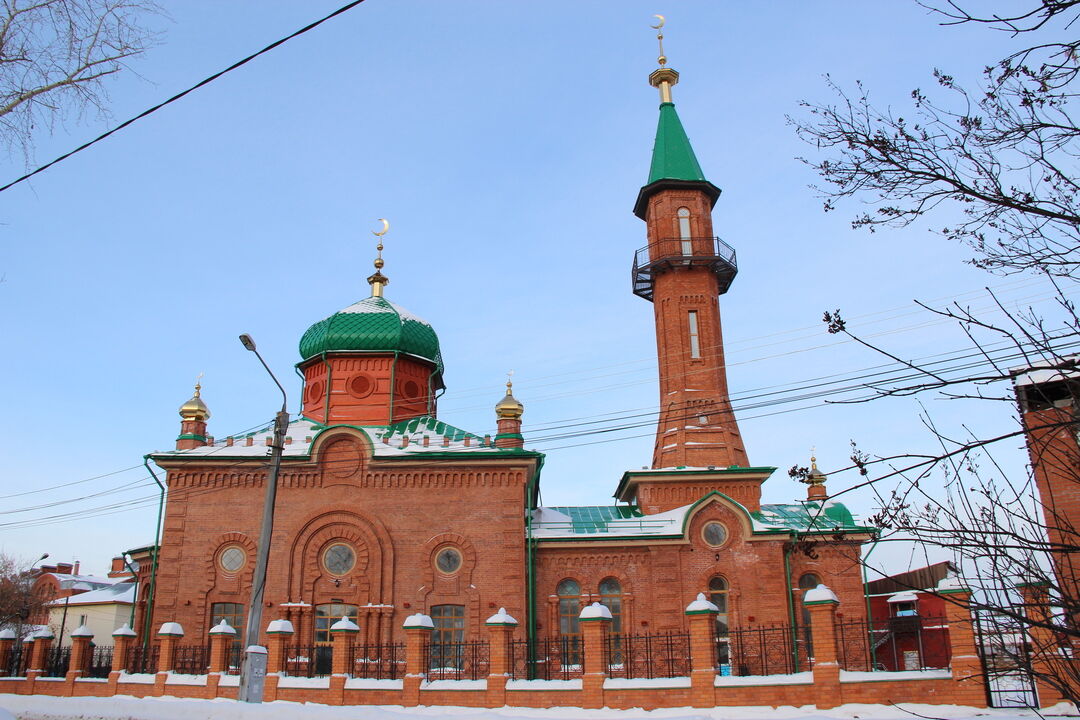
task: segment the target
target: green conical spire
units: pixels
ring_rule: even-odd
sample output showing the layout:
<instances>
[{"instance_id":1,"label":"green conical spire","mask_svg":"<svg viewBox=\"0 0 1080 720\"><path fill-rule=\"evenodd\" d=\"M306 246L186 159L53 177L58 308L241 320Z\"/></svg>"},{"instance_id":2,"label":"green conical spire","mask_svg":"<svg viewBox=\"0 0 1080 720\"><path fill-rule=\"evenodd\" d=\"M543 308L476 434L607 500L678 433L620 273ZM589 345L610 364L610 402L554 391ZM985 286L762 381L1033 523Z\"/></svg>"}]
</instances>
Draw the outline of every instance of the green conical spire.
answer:
<instances>
[{"instance_id":1,"label":"green conical spire","mask_svg":"<svg viewBox=\"0 0 1080 720\"><path fill-rule=\"evenodd\" d=\"M654 146L648 184L663 180L707 181L703 173L673 103L664 101L660 106L660 114Z\"/></svg>"}]
</instances>

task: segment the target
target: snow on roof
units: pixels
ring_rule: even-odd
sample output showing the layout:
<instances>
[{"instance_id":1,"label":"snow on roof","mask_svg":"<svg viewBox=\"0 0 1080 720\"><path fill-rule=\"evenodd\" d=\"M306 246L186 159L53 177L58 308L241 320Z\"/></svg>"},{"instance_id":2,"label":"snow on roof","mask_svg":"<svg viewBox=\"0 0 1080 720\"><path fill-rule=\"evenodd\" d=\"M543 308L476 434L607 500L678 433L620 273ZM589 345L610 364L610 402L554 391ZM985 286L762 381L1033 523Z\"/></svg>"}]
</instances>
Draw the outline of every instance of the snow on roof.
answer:
<instances>
[{"instance_id":1,"label":"snow on roof","mask_svg":"<svg viewBox=\"0 0 1080 720\"><path fill-rule=\"evenodd\" d=\"M94 590L100 588L116 584L119 579L89 575L64 573L50 572L40 574L43 576L49 575L55 578L62 589Z\"/></svg>"},{"instance_id":2,"label":"snow on roof","mask_svg":"<svg viewBox=\"0 0 1080 720\"><path fill-rule=\"evenodd\" d=\"M918 599L914 591L903 591L892 595L887 601L887 603L916 602Z\"/></svg>"},{"instance_id":3,"label":"snow on roof","mask_svg":"<svg viewBox=\"0 0 1080 720\"><path fill-rule=\"evenodd\" d=\"M1064 356L1061 364L1066 367L1051 367L1025 366L1009 369L1014 375L1014 385L1019 386L1033 385L1076 378L1080 372L1067 367L1070 363L1080 361L1080 355Z\"/></svg>"},{"instance_id":4,"label":"snow on roof","mask_svg":"<svg viewBox=\"0 0 1080 720\"><path fill-rule=\"evenodd\" d=\"M494 454L519 453L520 449L496 448L493 440L465 431L431 417L425 416L385 426L364 426L358 427L371 439L374 457L398 457L436 453L460 452ZM260 458L268 456L270 449L267 443L273 436L272 424L249 433L234 437L230 446L227 439L217 439L213 444L182 450L174 450L152 453L155 458L181 457ZM298 418L289 423L286 434L287 441L283 451L283 457L309 457L314 438L321 432L334 426L326 426L306 418Z\"/></svg>"},{"instance_id":5,"label":"snow on roof","mask_svg":"<svg viewBox=\"0 0 1080 720\"><path fill-rule=\"evenodd\" d=\"M135 589L135 582L121 582L101 588L51 601L47 604L54 606L69 606L110 603L129 604L134 603Z\"/></svg>"},{"instance_id":6,"label":"snow on roof","mask_svg":"<svg viewBox=\"0 0 1080 720\"><path fill-rule=\"evenodd\" d=\"M623 537L677 536L682 534L685 520L696 503L659 513L646 515L635 505L541 507L535 510L532 517L532 534L535 539L581 538L585 536ZM762 504L760 512L749 512L754 532L789 531L849 531L866 532L872 529L858 525L854 515L842 504L833 502L805 502L794 504Z\"/></svg>"}]
</instances>

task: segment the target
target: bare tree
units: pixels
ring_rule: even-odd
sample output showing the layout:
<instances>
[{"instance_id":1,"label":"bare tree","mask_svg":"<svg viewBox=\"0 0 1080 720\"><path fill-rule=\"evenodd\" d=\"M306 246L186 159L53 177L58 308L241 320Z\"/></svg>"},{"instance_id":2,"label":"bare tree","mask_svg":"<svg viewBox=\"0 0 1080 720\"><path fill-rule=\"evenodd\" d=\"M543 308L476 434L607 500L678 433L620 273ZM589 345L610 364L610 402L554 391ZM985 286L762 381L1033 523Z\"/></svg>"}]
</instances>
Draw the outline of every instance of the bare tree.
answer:
<instances>
[{"instance_id":1,"label":"bare tree","mask_svg":"<svg viewBox=\"0 0 1080 720\"><path fill-rule=\"evenodd\" d=\"M129 60L143 53L155 41L155 35L142 24L148 13L160 12L152 0L0 0L0 125L3 141L10 151L17 147L29 152L35 130L44 127L50 129L70 116L81 116L88 108L104 113L108 97L102 80L123 70Z\"/></svg>"},{"instance_id":2,"label":"bare tree","mask_svg":"<svg viewBox=\"0 0 1080 720\"><path fill-rule=\"evenodd\" d=\"M874 207L854 218L853 227L905 226L945 203L960 207L965 218L942 229L944 236L970 244L976 250L975 265L1005 272L1033 269L1064 275L1075 273L1080 257L1080 187L1073 173L1080 134L1071 106L1076 97L1072 87L1080 68L1077 40L1033 44L985 67L983 86L969 91L942 70L933 71L937 92L912 90L910 107L902 113L874 106L864 85L848 91L828 81L838 100L830 104L803 102L809 116L790 119L798 134L828 157L804 161L817 170L825 183L817 188L828 211L842 199L858 197ZM952 2L937 10L948 24L976 22L1019 36L1063 26L1068 33L1080 12L1079 0L1036 0L1025 11L1004 15L972 16Z\"/></svg>"},{"instance_id":3,"label":"bare tree","mask_svg":"<svg viewBox=\"0 0 1080 720\"><path fill-rule=\"evenodd\" d=\"M994 632L983 648L988 674L1032 678L1080 707L1080 665L1071 658L1080 650L1080 515L1080 446L1077 442L1080 412L1080 315L1068 297L1080 279L1080 184L1075 170L1080 128L1072 117L1073 86L1080 68L1080 41L1068 39L1033 43L985 67L981 88L964 89L947 73L935 70L936 91L914 90L905 113L876 107L862 84L850 92L828 81L838 100L827 104L803 103L807 115L791 121L799 135L820 150L821 157L805 161L820 173L826 212L851 198L872 206L853 220L854 228L903 227L948 205L961 209L960 220L941 229L944 237L971 245L974 265L996 272L1036 272L1053 284L1058 302L1051 318L1009 310L999 302L993 317L959 306L926 310L956 322L979 362L965 366L916 362L861 339L837 312L824 313L829 332L844 334L908 370L904 381L869 386L857 402L923 394L994 402L1016 418L1015 430L984 438L966 428L941 428L927 412L921 418L937 444L931 452L872 457L853 444L852 465L879 499L880 509L872 521L882 528L884 540L914 541L947 549L973 593L972 608ZM1031 0L998 15L979 2L975 15L953 0L944 0L932 8L944 24L979 23L1019 38L1041 39L1047 32L1068 36L1080 14L1080 0ZM1005 458L1026 440L1031 464L1018 476ZM1039 382L1020 383L1018 406L1015 381L1033 367ZM791 469L797 480L805 469Z\"/></svg>"},{"instance_id":4,"label":"bare tree","mask_svg":"<svg viewBox=\"0 0 1080 720\"><path fill-rule=\"evenodd\" d=\"M10 555L0 553L0 629L10 629L15 630L34 618L41 617L47 611L47 603L54 598L35 590L34 583L35 576L30 564Z\"/></svg>"}]
</instances>

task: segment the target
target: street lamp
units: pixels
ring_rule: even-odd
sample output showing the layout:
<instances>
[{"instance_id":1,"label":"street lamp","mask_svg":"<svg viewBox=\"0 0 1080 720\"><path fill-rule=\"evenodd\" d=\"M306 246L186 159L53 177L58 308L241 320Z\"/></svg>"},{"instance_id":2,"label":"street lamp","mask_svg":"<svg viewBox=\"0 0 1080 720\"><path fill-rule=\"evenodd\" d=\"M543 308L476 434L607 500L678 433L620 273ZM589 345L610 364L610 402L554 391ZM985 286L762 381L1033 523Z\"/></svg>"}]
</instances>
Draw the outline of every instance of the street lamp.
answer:
<instances>
[{"instance_id":1,"label":"street lamp","mask_svg":"<svg viewBox=\"0 0 1080 720\"><path fill-rule=\"evenodd\" d=\"M241 702L262 703L267 659L265 650L251 652L252 647L259 646L259 640L268 558L273 527L276 493L285 437L289 421L286 392L258 352L254 340L246 333L238 336L244 347L256 355L283 395L283 404L275 419L271 455L255 569L245 635L246 647L241 669L238 698Z\"/></svg>"}]
</instances>

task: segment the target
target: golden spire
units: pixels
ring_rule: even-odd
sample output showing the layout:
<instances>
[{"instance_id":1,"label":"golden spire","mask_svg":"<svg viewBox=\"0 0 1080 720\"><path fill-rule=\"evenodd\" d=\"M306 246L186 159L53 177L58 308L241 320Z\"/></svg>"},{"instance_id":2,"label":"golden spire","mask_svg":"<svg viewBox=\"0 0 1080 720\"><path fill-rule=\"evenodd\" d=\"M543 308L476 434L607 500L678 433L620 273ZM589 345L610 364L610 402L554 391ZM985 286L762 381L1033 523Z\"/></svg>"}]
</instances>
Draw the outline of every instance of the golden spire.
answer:
<instances>
[{"instance_id":1,"label":"golden spire","mask_svg":"<svg viewBox=\"0 0 1080 720\"><path fill-rule=\"evenodd\" d=\"M382 297L385 285L389 284L389 280L381 271L384 266L384 260L382 259L383 243L383 237L389 229L389 222L384 218L380 218L379 221L382 225L382 229L378 231L370 231L378 238L377 251L377 256L374 261L375 273L367 278L368 283L372 286L372 297Z\"/></svg>"},{"instance_id":2,"label":"golden spire","mask_svg":"<svg viewBox=\"0 0 1080 720\"><path fill-rule=\"evenodd\" d=\"M507 373L506 394L495 407L497 418L520 419L523 413L523 405L512 395L512 381L513 369Z\"/></svg>"},{"instance_id":3,"label":"golden spire","mask_svg":"<svg viewBox=\"0 0 1080 720\"><path fill-rule=\"evenodd\" d=\"M811 453L811 468L806 479L807 484L809 484L813 486L822 485L826 482L827 477L823 472L819 470L816 464L816 450L812 448Z\"/></svg>"},{"instance_id":4,"label":"golden spire","mask_svg":"<svg viewBox=\"0 0 1080 720\"><path fill-rule=\"evenodd\" d=\"M200 380L203 375L201 372L197 377L193 397L183 404L178 411L183 420L201 421L205 421L210 418L211 414L208 408L201 398L201 385Z\"/></svg>"},{"instance_id":5,"label":"golden spire","mask_svg":"<svg viewBox=\"0 0 1080 720\"><path fill-rule=\"evenodd\" d=\"M679 76L678 72L666 66L667 60L663 47L663 28L665 24L665 16L657 14L653 16L658 20L657 24L649 26L657 30L657 37L659 49L658 63L660 67L649 76L649 83L660 90L661 103L673 103L671 87L677 83Z\"/></svg>"}]
</instances>

